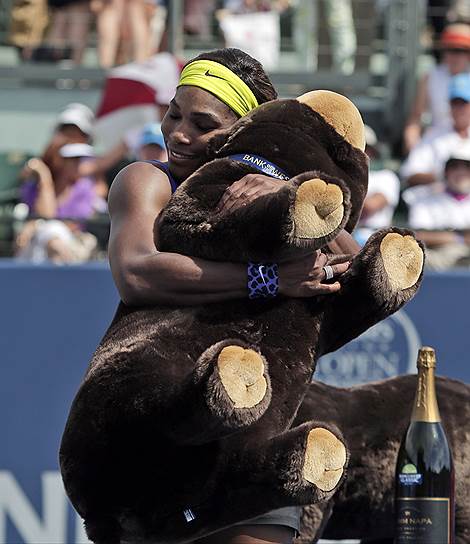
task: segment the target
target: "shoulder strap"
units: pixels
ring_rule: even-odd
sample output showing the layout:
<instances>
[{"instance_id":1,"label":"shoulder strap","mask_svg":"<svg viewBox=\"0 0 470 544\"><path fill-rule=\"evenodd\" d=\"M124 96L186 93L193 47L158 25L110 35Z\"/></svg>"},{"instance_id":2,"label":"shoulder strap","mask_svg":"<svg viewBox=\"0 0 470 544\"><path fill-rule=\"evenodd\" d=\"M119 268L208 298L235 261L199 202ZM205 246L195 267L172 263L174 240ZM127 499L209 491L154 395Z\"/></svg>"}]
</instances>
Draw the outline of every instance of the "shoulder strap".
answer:
<instances>
[{"instance_id":1,"label":"shoulder strap","mask_svg":"<svg viewBox=\"0 0 470 544\"><path fill-rule=\"evenodd\" d=\"M169 168L168 162L163 162L155 160L147 160L142 162L147 162L153 165L157 168L164 172L167 176L169 180L171 187L172 193L174 193L179 185L170 173Z\"/></svg>"}]
</instances>

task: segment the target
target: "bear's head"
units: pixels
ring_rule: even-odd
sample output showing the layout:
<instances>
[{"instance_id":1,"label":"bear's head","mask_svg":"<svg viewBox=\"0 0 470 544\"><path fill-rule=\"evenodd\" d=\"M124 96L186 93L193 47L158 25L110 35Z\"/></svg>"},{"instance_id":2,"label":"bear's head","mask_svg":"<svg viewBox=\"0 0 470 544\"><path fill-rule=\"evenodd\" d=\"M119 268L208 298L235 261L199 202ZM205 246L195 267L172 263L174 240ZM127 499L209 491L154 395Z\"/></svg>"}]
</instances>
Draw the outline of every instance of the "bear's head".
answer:
<instances>
[{"instance_id":1,"label":"bear's head","mask_svg":"<svg viewBox=\"0 0 470 544\"><path fill-rule=\"evenodd\" d=\"M295 226L289 218L296 201L296 187L309 177L337 184L341 189L340 199L323 197L321 184L313 187L315 199L323 201L321 213L339 216L335 229L343 228L352 232L359 218L368 185L368 159L364 151L365 145L364 126L360 113L351 101L340 94L324 90L308 92L296 99L277 100L261 105L223 132L217 134L209 143L206 162L178 188L167 207L157 220L158 238L157 248L162 251L171 251L208 259L233 261L283 259L294 257L301 251L319 247L319 235L313 242L307 237L291 235ZM239 211L223 219L213 211L228 186L248 173L259 171L263 173L281 173L279 182L286 185L279 192L279 198L259 197L255 205ZM305 216L300 222L308 223L310 218ZM330 230L324 240L331 239ZM278 243L288 239L288 244ZM335 207L341 208L340 214ZM293 183L285 182L289 178Z\"/></svg>"}]
</instances>

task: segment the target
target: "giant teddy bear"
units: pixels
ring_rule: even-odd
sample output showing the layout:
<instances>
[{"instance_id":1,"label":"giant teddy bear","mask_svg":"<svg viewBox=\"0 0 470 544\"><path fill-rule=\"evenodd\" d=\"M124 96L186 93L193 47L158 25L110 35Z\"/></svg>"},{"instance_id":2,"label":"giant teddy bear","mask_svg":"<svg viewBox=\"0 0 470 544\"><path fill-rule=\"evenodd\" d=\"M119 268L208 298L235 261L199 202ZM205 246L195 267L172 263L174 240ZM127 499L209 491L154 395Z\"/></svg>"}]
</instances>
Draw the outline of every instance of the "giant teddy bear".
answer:
<instances>
[{"instance_id":1,"label":"giant teddy bear","mask_svg":"<svg viewBox=\"0 0 470 544\"><path fill-rule=\"evenodd\" d=\"M375 234L356 257L347 273L341 278L342 288L337 294L309 299L247 299L190 307L157 306L141 308L121 306L95 354L71 408L60 450L61 470L68 495L85 522L88 535L97 544L146 541L165 544L188 542L280 506L312 504L330 498L344 477L348 454L339 429L318 421L315 415L298 425L293 421L310 384L318 357L336 349L397 310L415 294L422 276L423 250L410 231L391 228ZM353 230L367 189L368 163L364 149L364 128L359 112L349 100L330 91L313 91L297 99L272 101L257 108L211 142L207 163L181 185L157 219L159 249L214 260L239 262L278 263L325 247L341 229ZM225 188L260 165L269 165L270 171L281 178L282 188L226 215L214 211Z\"/></svg>"}]
</instances>

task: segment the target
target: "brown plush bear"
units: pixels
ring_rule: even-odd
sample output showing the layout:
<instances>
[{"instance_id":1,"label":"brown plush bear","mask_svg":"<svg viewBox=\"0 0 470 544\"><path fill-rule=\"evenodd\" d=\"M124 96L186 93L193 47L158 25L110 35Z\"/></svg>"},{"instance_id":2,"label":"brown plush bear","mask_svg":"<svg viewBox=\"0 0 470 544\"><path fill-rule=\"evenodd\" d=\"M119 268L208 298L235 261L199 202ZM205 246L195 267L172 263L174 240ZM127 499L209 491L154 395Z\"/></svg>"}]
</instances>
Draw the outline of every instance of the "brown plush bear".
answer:
<instances>
[{"instance_id":1,"label":"brown plush bear","mask_svg":"<svg viewBox=\"0 0 470 544\"><path fill-rule=\"evenodd\" d=\"M243 300L189 307L164 306L140 308L121 306L96 352L71 409L61 445L61 468L67 494L84 520L89 537L98 544L145 541L168 544L191 541L232 524L282 506L311 504L331 497L342 480L348 456L340 432L333 426L308 419L298 426L293 421L320 356L338 348L399 308L415 294L422 276L423 249L408 230L391 228L375 234L353 261L337 294L309 299L283 298ZM212 141L210 160L181 185L156 221L160 250L227 262L280 262L324 247L343 228L354 229L367 188L368 162L364 152L364 127L358 111L347 98L327 91L315 91L294 100L279 100L260 106ZM283 172L282 188L224 216L213 211L226 188L264 162L274 174Z\"/></svg>"},{"instance_id":2,"label":"brown plush bear","mask_svg":"<svg viewBox=\"0 0 470 544\"><path fill-rule=\"evenodd\" d=\"M312 383L293 424L300 425L313 417L330 422L341 428L350 451L350 457L347 480L330 501L307 506L303 508L301 534L295 544L314 544L321 537L332 539L344 539L349 538L366 539L367 543L393 544L394 532L394 488L395 466L400 444L410 420L417 381L416 375L406 375L364 385L347 388L336 388L317 382ZM470 436L468 425L470 418L470 385L448 378L436 377L437 395L442 422L447 434L453 455L455 470L455 498L456 508L455 531L455 544L468 544L470 540Z\"/></svg>"}]
</instances>

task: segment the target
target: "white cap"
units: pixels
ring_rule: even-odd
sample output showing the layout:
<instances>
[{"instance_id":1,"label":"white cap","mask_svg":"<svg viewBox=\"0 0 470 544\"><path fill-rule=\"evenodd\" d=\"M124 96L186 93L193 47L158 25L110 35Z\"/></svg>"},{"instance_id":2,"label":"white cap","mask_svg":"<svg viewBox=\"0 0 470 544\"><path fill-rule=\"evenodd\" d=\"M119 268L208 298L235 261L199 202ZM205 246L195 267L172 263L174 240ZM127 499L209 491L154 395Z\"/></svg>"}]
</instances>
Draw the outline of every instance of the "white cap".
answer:
<instances>
[{"instance_id":1,"label":"white cap","mask_svg":"<svg viewBox=\"0 0 470 544\"><path fill-rule=\"evenodd\" d=\"M375 132L370 126L366 125L365 124L364 129L364 130L366 145L370 147L376 147L376 146L378 142L377 136Z\"/></svg>"},{"instance_id":2,"label":"white cap","mask_svg":"<svg viewBox=\"0 0 470 544\"><path fill-rule=\"evenodd\" d=\"M77 126L84 134L90 135L93 128L94 114L92 110L83 104L77 103L71 103L60 113L57 119L57 125L63 125L68 124Z\"/></svg>"},{"instance_id":3,"label":"white cap","mask_svg":"<svg viewBox=\"0 0 470 544\"><path fill-rule=\"evenodd\" d=\"M92 146L82 143L71 143L63 146L59 149L59 153L61 157L66 158L94 157L95 155Z\"/></svg>"},{"instance_id":4,"label":"white cap","mask_svg":"<svg viewBox=\"0 0 470 544\"><path fill-rule=\"evenodd\" d=\"M446 164L452 160L460 160L470 162L470 142L462 142L461 144L452 149L448 158Z\"/></svg>"}]
</instances>

